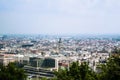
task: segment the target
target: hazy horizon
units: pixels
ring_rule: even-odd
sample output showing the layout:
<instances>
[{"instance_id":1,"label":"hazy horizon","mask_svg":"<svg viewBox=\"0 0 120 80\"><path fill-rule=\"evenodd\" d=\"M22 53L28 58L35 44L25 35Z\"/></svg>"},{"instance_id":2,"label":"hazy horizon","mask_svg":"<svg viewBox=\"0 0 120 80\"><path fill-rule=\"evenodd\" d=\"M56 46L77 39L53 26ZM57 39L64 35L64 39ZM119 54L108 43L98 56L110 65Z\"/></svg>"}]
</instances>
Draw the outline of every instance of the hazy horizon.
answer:
<instances>
[{"instance_id":1,"label":"hazy horizon","mask_svg":"<svg viewBox=\"0 0 120 80\"><path fill-rule=\"evenodd\" d=\"M120 1L116 0L0 0L0 34L94 34L92 35L99 34L120 34L120 21L119 23L120 17Z\"/></svg>"}]
</instances>

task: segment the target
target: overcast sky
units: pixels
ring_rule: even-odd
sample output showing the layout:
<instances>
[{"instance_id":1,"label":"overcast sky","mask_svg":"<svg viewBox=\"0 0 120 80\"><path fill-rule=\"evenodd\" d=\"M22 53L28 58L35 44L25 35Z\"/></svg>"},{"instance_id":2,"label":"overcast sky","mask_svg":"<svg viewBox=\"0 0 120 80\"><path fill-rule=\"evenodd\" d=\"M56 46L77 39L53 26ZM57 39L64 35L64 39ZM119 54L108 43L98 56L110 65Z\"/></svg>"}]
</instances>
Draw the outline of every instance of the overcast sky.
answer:
<instances>
[{"instance_id":1,"label":"overcast sky","mask_svg":"<svg viewBox=\"0 0 120 80\"><path fill-rule=\"evenodd\" d=\"M78 34L120 34L120 0L0 0L0 33L3 34L7 33L16 34L47 34L45 33L52 34L73 34L71 33Z\"/></svg>"}]
</instances>

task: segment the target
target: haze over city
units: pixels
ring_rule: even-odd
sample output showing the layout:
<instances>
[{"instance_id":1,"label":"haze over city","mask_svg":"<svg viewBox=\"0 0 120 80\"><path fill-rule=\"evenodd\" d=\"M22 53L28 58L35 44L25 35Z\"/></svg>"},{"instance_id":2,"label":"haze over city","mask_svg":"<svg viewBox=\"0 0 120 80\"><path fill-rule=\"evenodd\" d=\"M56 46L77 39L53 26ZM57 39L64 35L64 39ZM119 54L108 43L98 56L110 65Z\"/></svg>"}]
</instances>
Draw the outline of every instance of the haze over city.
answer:
<instances>
[{"instance_id":1,"label":"haze over city","mask_svg":"<svg viewBox=\"0 0 120 80\"><path fill-rule=\"evenodd\" d=\"M0 80L120 80L120 21L120 0L0 0Z\"/></svg>"},{"instance_id":2,"label":"haze over city","mask_svg":"<svg viewBox=\"0 0 120 80\"><path fill-rule=\"evenodd\" d=\"M119 29L120 31L120 22L119 24L120 18L120 1L118 0L0 0L0 34L44 34L120 34Z\"/></svg>"}]
</instances>

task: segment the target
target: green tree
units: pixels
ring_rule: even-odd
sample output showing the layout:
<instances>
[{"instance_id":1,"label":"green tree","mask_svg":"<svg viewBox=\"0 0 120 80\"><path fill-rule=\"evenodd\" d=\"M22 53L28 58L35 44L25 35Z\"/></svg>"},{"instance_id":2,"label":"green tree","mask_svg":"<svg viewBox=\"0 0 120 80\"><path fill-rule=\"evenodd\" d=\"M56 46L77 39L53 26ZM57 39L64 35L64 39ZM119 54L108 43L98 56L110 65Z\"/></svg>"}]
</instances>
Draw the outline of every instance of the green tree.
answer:
<instances>
[{"instance_id":1,"label":"green tree","mask_svg":"<svg viewBox=\"0 0 120 80\"><path fill-rule=\"evenodd\" d=\"M56 78L55 80L120 80L120 50L116 50L118 51L114 51L117 53L113 53L109 59L107 60L105 64L102 64L98 65L97 69L98 68L99 69L98 72L94 72L88 65L86 62L82 63L81 65L77 62L73 62L70 66L69 70L67 69L63 70L59 69L58 72L55 72Z\"/></svg>"},{"instance_id":2,"label":"green tree","mask_svg":"<svg viewBox=\"0 0 120 80\"><path fill-rule=\"evenodd\" d=\"M92 71L89 67L87 63L82 63L81 65L77 62L73 62L70 67L68 71L68 69L64 70L59 70L59 71L55 73L58 80L96 80L96 76L95 72Z\"/></svg>"},{"instance_id":3,"label":"green tree","mask_svg":"<svg viewBox=\"0 0 120 80\"><path fill-rule=\"evenodd\" d=\"M57 78L57 80L72 80L72 78L73 77L69 76L68 70L66 68L65 70L59 69L58 72L56 70L55 74Z\"/></svg>"},{"instance_id":4,"label":"green tree","mask_svg":"<svg viewBox=\"0 0 120 80\"><path fill-rule=\"evenodd\" d=\"M24 70L15 66L14 63L10 63L6 66L0 65L0 80L26 80L27 75L26 77Z\"/></svg>"},{"instance_id":5,"label":"green tree","mask_svg":"<svg viewBox=\"0 0 120 80\"><path fill-rule=\"evenodd\" d=\"M48 80L46 79L48 78L45 77L41 78L41 80Z\"/></svg>"},{"instance_id":6,"label":"green tree","mask_svg":"<svg viewBox=\"0 0 120 80\"><path fill-rule=\"evenodd\" d=\"M114 55L110 58L109 58L107 63L106 64L102 64L100 68L101 68L101 73L99 73L99 77L100 79L98 80L120 80L120 55L116 54L118 55Z\"/></svg>"}]
</instances>

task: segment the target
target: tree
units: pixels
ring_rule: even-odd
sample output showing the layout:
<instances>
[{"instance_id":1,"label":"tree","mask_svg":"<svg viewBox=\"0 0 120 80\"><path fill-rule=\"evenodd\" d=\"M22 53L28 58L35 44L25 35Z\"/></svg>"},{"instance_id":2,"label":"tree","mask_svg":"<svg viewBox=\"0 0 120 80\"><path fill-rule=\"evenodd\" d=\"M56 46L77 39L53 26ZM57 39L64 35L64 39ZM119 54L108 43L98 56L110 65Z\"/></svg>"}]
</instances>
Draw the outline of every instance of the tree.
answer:
<instances>
[{"instance_id":1,"label":"tree","mask_svg":"<svg viewBox=\"0 0 120 80\"><path fill-rule=\"evenodd\" d=\"M120 80L120 53L119 55L118 53L113 55L108 59L106 64L100 64L98 68L100 69L100 72L95 72L89 67L87 63L85 63L85 62L80 65L78 62L73 62L70 67L68 71L68 69L64 70L61 70L61 69L57 72L55 74L57 78L57 80Z\"/></svg>"},{"instance_id":2,"label":"tree","mask_svg":"<svg viewBox=\"0 0 120 80\"><path fill-rule=\"evenodd\" d=\"M46 79L48 78L45 77L41 78L41 80L48 80Z\"/></svg>"},{"instance_id":3,"label":"tree","mask_svg":"<svg viewBox=\"0 0 120 80\"><path fill-rule=\"evenodd\" d=\"M107 63L106 64L102 64L101 67L101 73L99 73L99 76L100 80L120 80L120 55L118 54L116 55L114 55L110 58L109 58Z\"/></svg>"},{"instance_id":4,"label":"tree","mask_svg":"<svg viewBox=\"0 0 120 80\"><path fill-rule=\"evenodd\" d=\"M0 80L26 80L27 75L26 77L25 72L23 69L22 69L15 66L14 63L10 63L6 66L0 65Z\"/></svg>"},{"instance_id":5,"label":"tree","mask_svg":"<svg viewBox=\"0 0 120 80\"><path fill-rule=\"evenodd\" d=\"M117 53L112 54L112 56L107 60L105 64L102 64L98 65L99 71L100 72L95 72L90 68L86 62L83 62L81 65L77 62L73 62L70 66L69 70L67 69L63 70L59 69L58 72L55 72L56 78L55 80L120 80L120 51L119 53L120 49L119 51L114 51Z\"/></svg>"},{"instance_id":6,"label":"tree","mask_svg":"<svg viewBox=\"0 0 120 80\"><path fill-rule=\"evenodd\" d=\"M68 70L66 68L65 70L59 69L58 72L56 70L55 74L57 78L57 80L72 80L72 78L73 77L69 76Z\"/></svg>"},{"instance_id":7,"label":"tree","mask_svg":"<svg viewBox=\"0 0 120 80\"><path fill-rule=\"evenodd\" d=\"M68 69L64 70L61 70L61 69L57 72L55 74L58 80L96 80L96 76L94 72L90 69L87 63L82 63L81 65L77 62L73 62L70 67L68 71Z\"/></svg>"}]
</instances>

